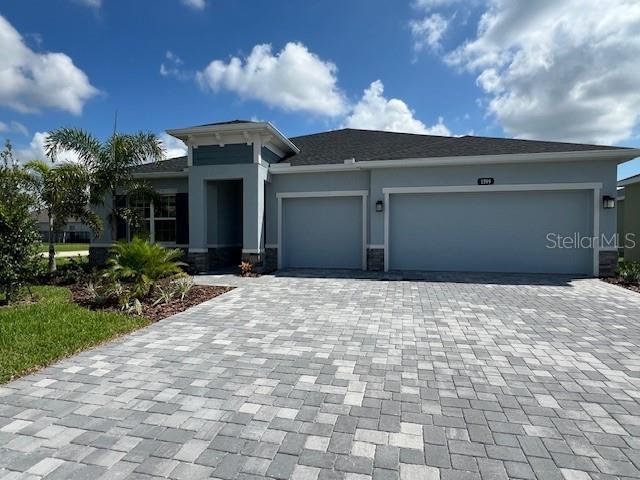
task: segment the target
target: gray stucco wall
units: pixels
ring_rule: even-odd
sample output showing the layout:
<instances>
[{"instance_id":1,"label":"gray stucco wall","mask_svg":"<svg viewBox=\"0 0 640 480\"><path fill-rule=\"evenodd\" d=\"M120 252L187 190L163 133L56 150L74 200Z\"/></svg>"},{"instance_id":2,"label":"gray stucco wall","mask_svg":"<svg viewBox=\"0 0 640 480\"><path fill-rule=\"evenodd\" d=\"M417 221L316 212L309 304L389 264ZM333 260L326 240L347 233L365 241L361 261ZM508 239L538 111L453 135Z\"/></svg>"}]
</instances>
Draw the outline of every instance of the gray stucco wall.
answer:
<instances>
[{"instance_id":1,"label":"gray stucco wall","mask_svg":"<svg viewBox=\"0 0 640 480\"><path fill-rule=\"evenodd\" d=\"M160 192L188 193L188 180L185 176L179 178L168 178L148 179L144 180L147 181L155 191ZM95 208L96 213L101 216L104 224L104 229L100 237L92 241L92 243L101 244L108 244L112 243L110 227L108 223L107 216L111 207L111 197L109 196L105 200L105 205L96 207Z\"/></svg>"},{"instance_id":2,"label":"gray stucco wall","mask_svg":"<svg viewBox=\"0 0 640 480\"><path fill-rule=\"evenodd\" d=\"M631 239L636 244L633 249L631 243L625 248L624 255L625 260L640 261L640 183L635 184L627 185L625 188L624 215L624 223L625 233L634 235Z\"/></svg>"},{"instance_id":3,"label":"gray stucco wall","mask_svg":"<svg viewBox=\"0 0 640 480\"><path fill-rule=\"evenodd\" d=\"M370 234L369 243L381 245L384 241L384 214L375 212L375 201L384 199L382 188L408 186L450 186L477 185L477 179L483 177L495 178L495 185L514 184L562 183L584 183L599 182L603 183L602 195L615 195L617 178L617 170L615 162L586 161L582 162L542 163L503 165L444 167L384 169L371 170L370 205ZM616 217L615 210L604 210L600 208L600 231L610 236L616 232Z\"/></svg>"},{"instance_id":4,"label":"gray stucco wall","mask_svg":"<svg viewBox=\"0 0 640 480\"><path fill-rule=\"evenodd\" d=\"M208 242L208 211L207 190L209 182L223 180L242 180L242 243L244 249L255 250L263 248L263 226L264 182L267 177L267 169L263 166L251 163L252 164L224 165L218 165L191 167L189 171L189 211L190 249L206 250Z\"/></svg>"},{"instance_id":5,"label":"gray stucco wall","mask_svg":"<svg viewBox=\"0 0 640 480\"><path fill-rule=\"evenodd\" d=\"M277 244L277 205L276 192L330 191L351 190L369 190L369 171L359 172L337 172L300 174L270 175L271 181L266 187L266 244ZM312 217L307 221L313 221Z\"/></svg>"},{"instance_id":6,"label":"gray stucco wall","mask_svg":"<svg viewBox=\"0 0 640 480\"><path fill-rule=\"evenodd\" d=\"M267 186L266 213L267 244L277 244L277 192L292 192L346 190L369 190L368 234L368 244L379 245L384 243L384 213L375 212L375 202L384 199L383 188L392 187L421 186L452 186L477 185L477 179L483 177L493 177L496 185L514 184L561 183L603 183L602 195L615 195L616 187L616 162L600 161L577 162L539 163L504 165L428 167L414 168L391 168L346 172L310 173L271 175L271 182ZM616 232L616 211L600 209L600 228L602 233L609 236Z\"/></svg>"},{"instance_id":7,"label":"gray stucco wall","mask_svg":"<svg viewBox=\"0 0 640 480\"><path fill-rule=\"evenodd\" d=\"M621 200L616 202L617 219L617 230L621 245L624 240L625 231L624 218L624 210L625 200Z\"/></svg>"}]
</instances>

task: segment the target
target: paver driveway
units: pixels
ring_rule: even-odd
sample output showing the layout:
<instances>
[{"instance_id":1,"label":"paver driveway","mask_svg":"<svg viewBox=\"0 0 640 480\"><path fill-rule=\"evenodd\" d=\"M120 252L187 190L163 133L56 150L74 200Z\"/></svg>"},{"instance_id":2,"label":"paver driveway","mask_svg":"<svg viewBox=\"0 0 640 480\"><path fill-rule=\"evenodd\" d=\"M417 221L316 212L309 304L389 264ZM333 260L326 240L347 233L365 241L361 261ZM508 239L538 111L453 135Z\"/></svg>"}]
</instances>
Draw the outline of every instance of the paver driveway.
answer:
<instances>
[{"instance_id":1,"label":"paver driveway","mask_svg":"<svg viewBox=\"0 0 640 480\"><path fill-rule=\"evenodd\" d=\"M435 282L326 278L266 277L239 281L241 288L118 341L75 356L41 372L0 387L0 478L95 479L143 478L300 479L412 479L591 478L640 477L640 296L591 279L567 283L561 278L488 277L448 275ZM213 276L201 280L219 284Z\"/></svg>"}]
</instances>

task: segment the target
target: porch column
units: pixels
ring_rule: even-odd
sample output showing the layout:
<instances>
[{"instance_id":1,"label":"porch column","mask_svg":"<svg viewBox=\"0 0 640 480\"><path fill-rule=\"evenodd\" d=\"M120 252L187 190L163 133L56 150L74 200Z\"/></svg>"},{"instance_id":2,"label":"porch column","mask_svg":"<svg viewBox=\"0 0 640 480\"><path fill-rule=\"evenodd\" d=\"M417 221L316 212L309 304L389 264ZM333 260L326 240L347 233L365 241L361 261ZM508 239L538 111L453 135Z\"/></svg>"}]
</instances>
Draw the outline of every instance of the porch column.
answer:
<instances>
[{"instance_id":1,"label":"porch column","mask_svg":"<svg viewBox=\"0 0 640 480\"><path fill-rule=\"evenodd\" d=\"M244 176L243 183L243 244L242 257L243 261L248 261L255 264L262 263L264 255L264 206L265 184L268 168L260 164L256 164L249 174Z\"/></svg>"},{"instance_id":2,"label":"porch column","mask_svg":"<svg viewBox=\"0 0 640 480\"><path fill-rule=\"evenodd\" d=\"M207 196L206 183L202 177L197 174L192 168L189 174L189 245L188 258L194 265L199 272L206 272L209 268L207 241Z\"/></svg>"}]
</instances>

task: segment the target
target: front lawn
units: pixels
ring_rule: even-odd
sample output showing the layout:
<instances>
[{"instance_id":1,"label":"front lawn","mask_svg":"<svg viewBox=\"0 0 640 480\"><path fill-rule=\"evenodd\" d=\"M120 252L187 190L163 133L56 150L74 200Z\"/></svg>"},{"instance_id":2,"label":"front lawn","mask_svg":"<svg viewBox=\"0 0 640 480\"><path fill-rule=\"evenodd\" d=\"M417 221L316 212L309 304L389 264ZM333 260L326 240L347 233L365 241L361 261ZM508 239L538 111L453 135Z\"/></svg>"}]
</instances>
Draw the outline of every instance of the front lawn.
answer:
<instances>
[{"instance_id":1,"label":"front lawn","mask_svg":"<svg viewBox=\"0 0 640 480\"><path fill-rule=\"evenodd\" d=\"M90 347L145 326L149 323L148 318L118 313L92 311L71 302L69 289L60 287L44 286L32 288L36 299L35 303L29 303L0 307L0 384Z\"/></svg>"},{"instance_id":2,"label":"front lawn","mask_svg":"<svg viewBox=\"0 0 640 480\"><path fill-rule=\"evenodd\" d=\"M56 243L55 248L56 252L82 251L88 251L90 244L88 243ZM49 248L48 243L42 243L39 248L40 252L48 252Z\"/></svg>"}]
</instances>

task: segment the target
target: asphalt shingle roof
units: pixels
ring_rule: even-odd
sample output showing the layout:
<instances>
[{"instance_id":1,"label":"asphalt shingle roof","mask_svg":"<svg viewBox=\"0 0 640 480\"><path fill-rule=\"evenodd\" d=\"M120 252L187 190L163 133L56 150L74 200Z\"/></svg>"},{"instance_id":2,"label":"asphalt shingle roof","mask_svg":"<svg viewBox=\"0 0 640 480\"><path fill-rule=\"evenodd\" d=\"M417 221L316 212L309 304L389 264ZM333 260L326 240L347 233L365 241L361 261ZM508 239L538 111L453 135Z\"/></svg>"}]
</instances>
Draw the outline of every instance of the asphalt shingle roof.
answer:
<instances>
[{"instance_id":1,"label":"asphalt shingle roof","mask_svg":"<svg viewBox=\"0 0 640 480\"><path fill-rule=\"evenodd\" d=\"M508 154L524 154L619 149L624 147L602 146L598 145L471 136L451 137L352 129L343 129L289 138L301 150L297 153L282 160L293 165L341 164L346 160L354 158L358 161L393 160L411 158L427 158ZM165 172L178 172L187 167L187 157L179 157L152 164L144 164L137 168L138 173ZM235 120L210 125L241 123L252 123L242 120Z\"/></svg>"},{"instance_id":2,"label":"asphalt shingle roof","mask_svg":"<svg viewBox=\"0 0 640 480\"><path fill-rule=\"evenodd\" d=\"M615 149L621 147L616 147L556 142L523 140L472 136L452 137L347 129L289 138L300 149L300 153L289 157L285 160L293 165L336 164L355 157L357 161L390 160L412 158L427 158L457 156L561 152Z\"/></svg>"},{"instance_id":3,"label":"asphalt shingle roof","mask_svg":"<svg viewBox=\"0 0 640 480\"><path fill-rule=\"evenodd\" d=\"M148 163L140 165L134 169L136 173L166 173L179 172L183 170L187 167L188 161L187 156L177 157L160 161L156 163Z\"/></svg>"}]
</instances>

